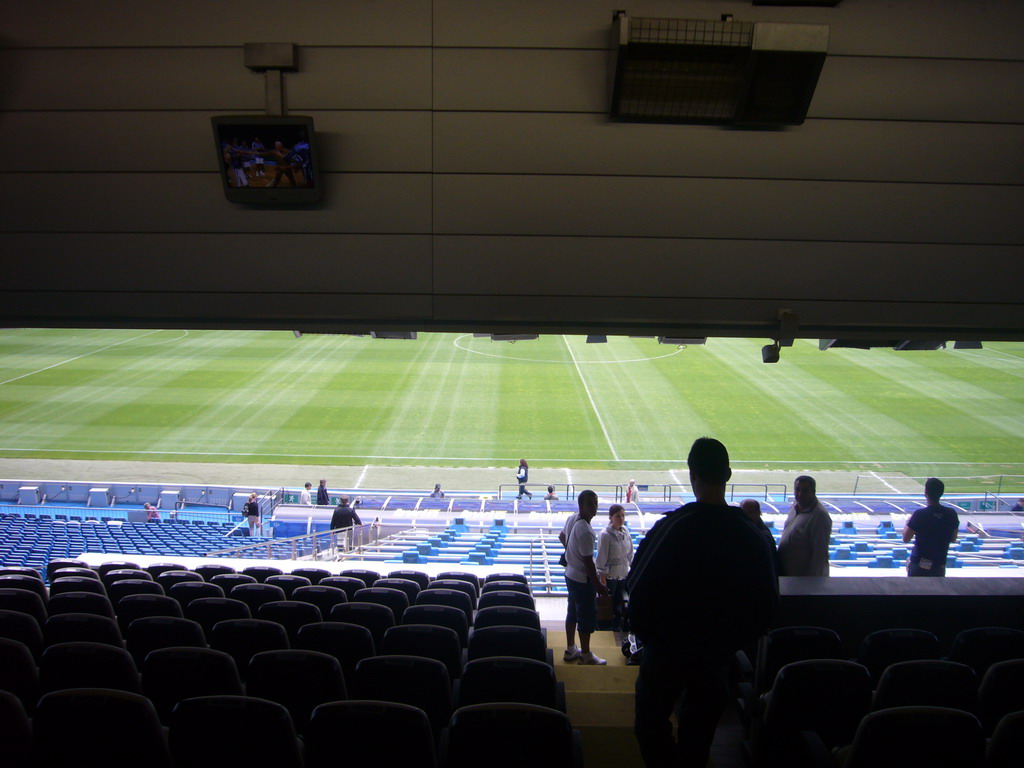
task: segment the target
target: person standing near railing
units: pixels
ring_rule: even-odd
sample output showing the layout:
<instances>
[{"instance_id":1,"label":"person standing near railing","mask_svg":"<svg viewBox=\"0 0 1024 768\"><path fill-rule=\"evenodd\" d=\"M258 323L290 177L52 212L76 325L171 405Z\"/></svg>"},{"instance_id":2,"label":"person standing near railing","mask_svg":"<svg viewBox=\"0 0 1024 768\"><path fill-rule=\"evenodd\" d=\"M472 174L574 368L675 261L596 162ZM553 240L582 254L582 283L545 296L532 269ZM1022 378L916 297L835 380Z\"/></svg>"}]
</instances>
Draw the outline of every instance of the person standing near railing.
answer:
<instances>
[{"instance_id":1,"label":"person standing near railing","mask_svg":"<svg viewBox=\"0 0 1024 768\"><path fill-rule=\"evenodd\" d=\"M259 503L257 497L257 493L253 491L250 495L244 507L244 514L249 527L249 533L250 537L255 536L255 530L261 528L260 513Z\"/></svg>"},{"instance_id":2,"label":"person standing near railing","mask_svg":"<svg viewBox=\"0 0 1024 768\"><path fill-rule=\"evenodd\" d=\"M330 527L332 531L336 531L340 529L352 529L354 526L362 524L358 515L350 504L348 496L342 496L339 501L338 505L335 509L332 516ZM343 534L343 536L348 536L349 532Z\"/></svg>"},{"instance_id":3,"label":"person standing near railing","mask_svg":"<svg viewBox=\"0 0 1024 768\"><path fill-rule=\"evenodd\" d=\"M528 473L529 467L525 458L521 458L519 464L516 475L518 486L518 492L517 499L521 500L524 494L532 500L532 494L525 488L528 481Z\"/></svg>"}]
</instances>

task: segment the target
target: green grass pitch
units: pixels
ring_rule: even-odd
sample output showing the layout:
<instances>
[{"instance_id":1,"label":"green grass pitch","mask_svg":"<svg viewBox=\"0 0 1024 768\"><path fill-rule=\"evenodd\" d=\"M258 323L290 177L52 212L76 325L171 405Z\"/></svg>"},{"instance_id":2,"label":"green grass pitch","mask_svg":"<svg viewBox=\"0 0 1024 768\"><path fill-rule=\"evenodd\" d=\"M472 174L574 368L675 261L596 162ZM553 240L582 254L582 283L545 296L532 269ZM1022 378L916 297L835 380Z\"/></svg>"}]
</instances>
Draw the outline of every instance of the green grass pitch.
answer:
<instances>
[{"instance_id":1,"label":"green grass pitch","mask_svg":"<svg viewBox=\"0 0 1024 768\"><path fill-rule=\"evenodd\" d=\"M783 468L806 464L824 468L896 471L918 476L944 468L972 474L1024 474L1024 343L991 343L982 350L915 352L840 350L819 351L815 342L797 341L775 366L760 363L761 340L712 339L705 345L681 349L648 339L610 338L608 344L588 344L580 336L553 336L511 344L459 334L423 334L413 342L342 336L302 336L278 332L12 329L0 332L0 457L278 463L434 465L473 467L509 465L526 456L533 467L650 468L680 467L695 436L712 435L724 441L739 468Z\"/></svg>"}]
</instances>

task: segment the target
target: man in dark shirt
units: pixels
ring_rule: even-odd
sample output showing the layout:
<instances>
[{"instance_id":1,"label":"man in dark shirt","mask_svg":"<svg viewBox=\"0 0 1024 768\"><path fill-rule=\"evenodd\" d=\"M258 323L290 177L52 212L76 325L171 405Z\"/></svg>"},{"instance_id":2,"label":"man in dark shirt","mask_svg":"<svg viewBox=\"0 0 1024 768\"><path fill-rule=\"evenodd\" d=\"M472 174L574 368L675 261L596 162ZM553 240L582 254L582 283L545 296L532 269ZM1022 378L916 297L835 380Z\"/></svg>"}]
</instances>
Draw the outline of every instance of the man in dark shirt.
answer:
<instances>
[{"instance_id":1,"label":"man in dark shirt","mask_svg":"<svg viewBox=\"0 0 1024 768\"><path fill-rule=\"evenodd\" d=\"M361 521L358 515L350 505L348 496L342 496L339 501L338 505L333 512L331 523L331 530L335 530L343 528L348 528L354 525L361 525Z\"/></svg>"},{"instance_id":2,"label":"man in dark shirt","mask_svg":"<svg viewBox=\"0 0 1024 768\"><path fill-rule=\"evenodd\" d=\"M778 580L772 554L766 539L740 509L727 505L724 490L731 474L726 446L708 437L694 442L687 460L696 501L671 512L653 526L638 547L627 582L630 628L643 643L643 653L636 685L635 732L646 766L705 766L720 716L728 699L726 672L736 650L748 645L768 628L779 606ZM678 725L677 737L673 738L670 716L675 708Z\"/></svg>"},{"instance_id":3,"label":"man in dark shirt","mask_svg":"<svg viewBox=\"0 0 1024 768\"><path fill-rule=\"evenodd\" d=\"M908 576L944 576L948 549L950 543L956 540L959 524L958 514L951 508L941 505L939 501L944 492L944 483L936 478L928 478L925 484L925 497L928 505L915 511L908 520L903 532L903 541L908 544L914 539L914 547L907 565Z\"/></svg>"}]
</instances>

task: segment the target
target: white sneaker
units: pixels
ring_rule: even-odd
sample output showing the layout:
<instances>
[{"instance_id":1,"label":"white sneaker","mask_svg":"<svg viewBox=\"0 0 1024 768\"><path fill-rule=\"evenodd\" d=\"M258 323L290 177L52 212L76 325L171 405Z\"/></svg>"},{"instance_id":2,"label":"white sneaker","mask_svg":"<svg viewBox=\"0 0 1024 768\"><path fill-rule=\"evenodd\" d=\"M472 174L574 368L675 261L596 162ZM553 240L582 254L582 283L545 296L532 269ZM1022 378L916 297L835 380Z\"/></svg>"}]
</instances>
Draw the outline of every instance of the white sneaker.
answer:
<instances>
[{"instance_id":1,"label":"white sneaker","mask_svg":"<svg viewBox=\"0 0 1024 768\"><path fill-rule=\"evenodd\" d=\"M592 653L581 653L579 657L579 665L606 665L607 663L606 659L601 658Z\"/></svg>"},{"instance_id":2,"label":"white sneaker","mask_svg":"<svg viewBox=\"0 0 1024 768\"><path fill-rule=\"evenodd\" d=\"M580 649L574 646L573 648L569 649L568 648L564 651L563 658L565 662L575 661L579 659L581 655Z\"/></svg>"}]
</instances>

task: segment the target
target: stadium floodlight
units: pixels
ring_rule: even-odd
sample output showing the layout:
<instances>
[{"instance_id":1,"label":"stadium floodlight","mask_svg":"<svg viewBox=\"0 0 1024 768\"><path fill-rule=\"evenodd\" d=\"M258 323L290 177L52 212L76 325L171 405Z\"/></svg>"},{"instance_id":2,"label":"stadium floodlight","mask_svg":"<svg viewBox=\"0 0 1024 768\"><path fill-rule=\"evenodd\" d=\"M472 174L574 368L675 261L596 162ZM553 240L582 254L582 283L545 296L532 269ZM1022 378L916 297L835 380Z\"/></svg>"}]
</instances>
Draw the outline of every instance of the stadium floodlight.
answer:
<instances>
[{"instance_id":1,"label":"stadium floodlight","mask_svg":"<svg viewBox=\"0 0 1024 768\"><path fill-rule=\"evenodd\" d=\"M780 359L780 344L778 340L770 344L763 346L761 351L763 363L777 363Z\"/></svg>"},{"instance_id":2,"label":"stadium floodlight","mask_svg":"<svg viewBox=\"0 0 1024 768\"><path fill-rule=\"evenodd\" d=\"M586 343L607 343L607 335L587 335L586 339Z\"/></svg>"},{"instance_id":3,"label":"stadium floodlight","mask_svg":"<svg viewBox=\"0 0 1024 768\"><path fill-rule=\"evenodd\" d=\"M370 337L377 339L388 339L415 340L417 337L417 332L371 332Z\"/></svg>"}]
</instances>

